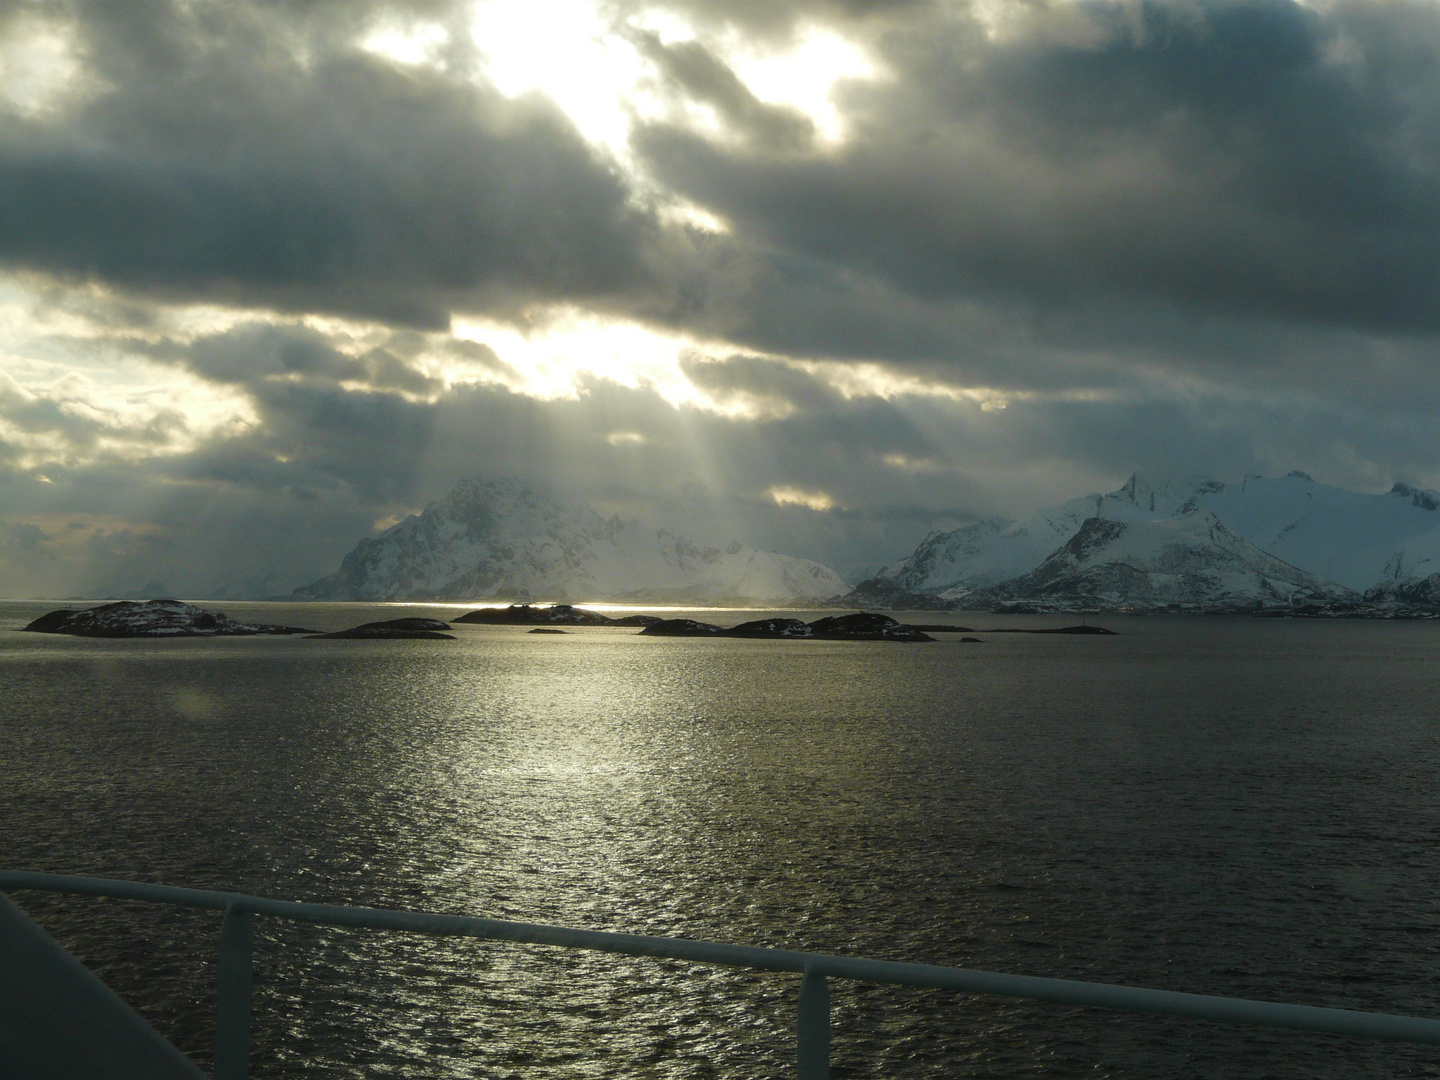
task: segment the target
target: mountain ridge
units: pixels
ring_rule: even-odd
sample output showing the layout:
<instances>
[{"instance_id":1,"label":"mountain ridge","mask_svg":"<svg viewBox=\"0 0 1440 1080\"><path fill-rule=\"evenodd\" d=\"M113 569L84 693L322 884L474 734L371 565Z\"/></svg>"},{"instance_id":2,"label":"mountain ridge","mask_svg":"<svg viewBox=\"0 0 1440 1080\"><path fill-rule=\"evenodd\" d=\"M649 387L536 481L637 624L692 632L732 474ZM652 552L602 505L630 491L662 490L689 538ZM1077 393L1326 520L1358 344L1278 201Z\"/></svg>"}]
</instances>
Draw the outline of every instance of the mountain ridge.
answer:
<instances>
[{"instance_id":1,"label":"mountain ridge","mask_svg":"<svg viewBox=\"0 0 1440 1080\"><path fill-rule=\"evenodd\" d=\"M736 540L723 549L703 546L665 529L650 529L637 521L603 516L587 504L564 504L516 479L464 479L445 496L374 537L362 539L343 559L339 571L295 590L291 597L302 600L479 600L492 598L567 600L677 600L706 603L731 600L810 601L829 599L848 591L849 586L830 569L812 561L755 549Z\"/></svg>"},{"instance_id":2,"label":"mountain ridge","mask_svg":"<svg viewBox=\"0 0 1440 1080\"><path fill-rule=\"evenodd\" d=\"M1034 579L1021 583L1054 556L1090 522L1151 523L1207 512L1223 524L1227 535L1334 589L1307 587L1321 604L1352 604L1363 597L1366 604L1440 608L1440 493L1398 482L1386 493L1366 495L1318 483L1298 469L1277 479L1249 475L1233 485L1202 476L1177 481L1133 475L1116 491L1087 495L1017 520L993 518L927 537L912 554L856 588L842 601L890 606L948 607L996 602L1039 586ZM1209 554L1213 573L1237 555L1231 541L1225 538ZM1239 592L1224 599L1171 601L1233 607L1243 599ZM1249 599L1260 604L1279 603L1275 596L1262 589ZM1191 546L1192 570L1206 560ZM1136 603L1136 595L1124 601L1112 594L1110 603ZM1165 592L1156 582L1151 602ZM1133 582L1129 592L1148 592Z\"/></svg>"},{"instance_id":3,"label":"mountain ridge","mask_svg":"<svg viewBox=\"0 0 1440 1080\"><path fill-rule=\"evenodd\" d=\"M1353 591L1320 578L1271 555L1233 533L1209 510L1190 509L1169 517L1128 522L1097 517L1086 520L1076 534L1031 572L972 596L972 601L999 602L1021 600L1063 602L1086 608L1141 608L1243 610L1259 605L1295 607L1306 604L1353 604L1361 598Z\"/></svg>"}]
</instances>

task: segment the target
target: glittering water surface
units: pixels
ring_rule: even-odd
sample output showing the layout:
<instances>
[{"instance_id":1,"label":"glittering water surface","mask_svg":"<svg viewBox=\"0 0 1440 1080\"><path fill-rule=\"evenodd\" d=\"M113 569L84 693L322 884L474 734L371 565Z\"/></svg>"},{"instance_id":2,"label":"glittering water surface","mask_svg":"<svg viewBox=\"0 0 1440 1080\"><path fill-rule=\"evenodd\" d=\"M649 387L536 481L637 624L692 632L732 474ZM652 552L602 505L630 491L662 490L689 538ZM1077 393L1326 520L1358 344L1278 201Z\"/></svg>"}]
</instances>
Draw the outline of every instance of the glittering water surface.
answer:
<instances>
[{"instance_id":1,"label":"glittering water surface","mask_svg":"<svg viewBox=\"0 0 1440 1080\"><path fill-rule=\"evenodd\" d=\"M455 643L296 640L100 641L0 632L0 865L229 889L285 898L432 910L1414 1014L1440 1014L1440 625L1175 618L1112 618L1113 639L981 634L983 645L640 638L633 630L583 629L546 637L507 627L459 627ZM260 1077L781 1077L792 1072L795 978L562 951L260 921L253 1075ZM834 1076L1334 1077L1440 1075L1437 1050L834 982ZM16 899L202 1064L210 1057L217 914L25 893ZM455 614L438 608L224 604L227 614L333 629L395 614ZM52 604L0 604L0 627L17 627ZM973 616L973 627L1039 625L1045 620Z\"/></svg>"}]
</instances>

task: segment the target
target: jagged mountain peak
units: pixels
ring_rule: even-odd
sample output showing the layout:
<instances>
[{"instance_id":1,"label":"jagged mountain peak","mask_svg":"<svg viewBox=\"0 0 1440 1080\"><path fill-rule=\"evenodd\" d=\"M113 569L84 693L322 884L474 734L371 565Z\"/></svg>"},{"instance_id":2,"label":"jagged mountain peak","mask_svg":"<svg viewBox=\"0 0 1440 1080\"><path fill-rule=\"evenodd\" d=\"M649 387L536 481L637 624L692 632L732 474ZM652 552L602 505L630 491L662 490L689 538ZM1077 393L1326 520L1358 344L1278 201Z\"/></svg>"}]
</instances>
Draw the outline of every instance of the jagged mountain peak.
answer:
<instances>
[{"instance_id":1,"label":"jagged mountain peak","mask_svg":"<svg viewBox=\"0 0 1440 1080\"><path fill-rule=\"evenodd\" d=\"M1176 514L1208 494L1223 490L1225 485L1205 476L1180 479L1136 473L1115 491L1087 495L1017 520L990 518L948 532L931 534L910 557L884 570L880 577L903 591L957 597L1028 572L1078 531L1084 522L1092 518L1123 521L1148 519Z\"/></svg>"},{"instance_id":2,"label":"jagged mountain peak","mask_svg":"<svg viewBox=\"0 0 1440 1080\"><path fill-rule=\"evenodd\" d=\"M1289 605L1298 602L1349 602L1356 594L1268 554L1229 530L1215 514L1202 508L1188 512L1151 520L1091 519L1034 570L976 595L985 602L1036 600L1104 607L1234 609L1255 605Z\"/></svg>"},{"instance_id":3,"label":"jagged mountain peak","mask_svg":"<svg viewBox=\"0 0 1440 1080\"><path fill-rule=\"evenodd\" d=\"M818 563L752 548L738 541L723 549L705 547L665 529L653 529L615 515L605 518L587 504L566 502L513 478L473 479L459 481L447 494L373 538L361 540L344 559L338 572L295 591L297 599L477 599L495 597L565 600L680 599L697 602L737 599L770 600L815 600L841 595L849 587L836 573Z\"/></svg>"},{"instance_id":4,"label":"jagged mountain peak","mask_svg":"<svg viewBox=\"0 0 1440 1080\"><path fill-rule=\"evenodd\" d=\"M1202 475L1179 479L1136 472L1115 491L1084 496L1013 522L985 521L929 537L912 555L884 570L879 577L890 589L953 600L1026 574L1087 527L1086 542L1114 530L1087 521L1137 522L1154 521L1200 511L1211 513L1228 532L1287 564L1355 591L1422 580L1440 570L1440 494L1397 483L1388 494L1363 494L1320 483L1304 472L1295 470L1276 478L1251 475L1231 485Z\"/></svg>"},{"instance_id":5,"label":"jagged mountain peak","mask_svg":"<svg viewBox=\"0 0 1440 1080\"><path fill-rule=\"evenodd\" d=\"M1440 508L1440 492L1426 489L1417 489L1406 483L1398 481L1393 485L1389 494L1401 497L1423 510L1433 512Z\"/></svg>"},{"instance_id":6,"label":"jagged mountain peak","mask_svg":"<svg viewBox=\"0 0 1440 1080\"><path fill-rule=\"evenodd\" d=\"M1176 513L1199 496L1223 490L1224 484L1205 475L1194 475L1185 477L1153 476L1135 472L1116 490L1099 497L1103 501L1127 503L1146 512L1163 514Z\"/></svg>"}]
</instances>

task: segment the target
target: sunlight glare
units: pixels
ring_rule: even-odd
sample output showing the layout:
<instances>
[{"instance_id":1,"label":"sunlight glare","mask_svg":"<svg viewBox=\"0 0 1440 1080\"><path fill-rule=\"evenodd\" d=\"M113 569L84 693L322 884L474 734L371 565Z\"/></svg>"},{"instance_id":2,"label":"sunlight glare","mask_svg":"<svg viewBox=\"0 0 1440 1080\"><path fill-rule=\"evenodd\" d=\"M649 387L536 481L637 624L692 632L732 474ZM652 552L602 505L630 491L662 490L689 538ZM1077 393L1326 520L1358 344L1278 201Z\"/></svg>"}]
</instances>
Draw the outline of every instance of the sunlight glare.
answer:
<instances>
[{"instance_id":1,"label":"sunlight glare","mask_svg":"<svg viewBox=\"0 0 1440 1080\"><path fill-rule=\"evenodd\" d=\"M847 125L834 100L835 89L842 80L876 80L882 77L882 70L859 46L829 29L812 27L800 34L798 42L790 49L782 52L751 53L742 43L724 50L724 57L738 76L757 98L768 103L796 108L811 120L821 141L832 146L842 143L847 133Z\"/></svg>"},{"instance_id":2,"label":"sunlight glare","mask_svg":"<svg viewBox=\"0 0 1440 1080\"><path fill-rule=\"evenodd\" d=\"M372 53L384 56L401 64L413 66L434 62L438 52L448 40L448 34L443 27L433 24L423 24L404 28L391 25L379 26L361 41L361 47Z\"/></svg>"},{"instance_id":3,"label":"sunlight glare","mask_svg":"<svg viewBox=\"0 0 1440 1080\"><path fill-rule=\"evenodd\" d=\"M601 379L629 388L651 388L672 405L693 401L697 394L678 366L680 353L694 344L689 338L655 331L634 323L620 322L568 308L550 313L528 333L508 324L480 320L454 319L455 336L487 345L522 377L517 384L504 379L488 368L483 371L461 364L448 367L444 376L451 384L470 381L503 382L512 390L542 399L578 397L586 380Z\"/></svg>"},{"instance_id":4,"label":"sunlight glare","mask_svg":"<svg viewBox=\"0 0 1440 1080\"><path fill-rule=\"evenodd\" d=\"M704 340L568 308L541 313L530 328L460 316L452 323L454 336L490 347L510 371L460 360L448 361L434 373L449 385L491 383L543 400L581 397L588 382L601 380L632 389L649 389L673 407L691 407L738 420L782 419L793 410L768 397L736 391L716 397L690 381L681 365L683 356L721 356L737 351L731 343ZM890 370L879 364L832 361L799 361L770 357L812 375L847 399L940 399L964 404L986 414L1004 410L1012 399L1030 399L1032 392L1003 391L987 387L962 387Z\"/></svg>"},{"instance_id":5,"label":"sunlight glare","mask_svg":"<svg viewBox=\"0 0 1440 1080\"><path fill-rule=\"evenodd\" d=\"M506 0L486 0L475 7L474 40L486 59L486 71L501 93L512 97L535 89L547 94L569 117L584 137L622 158L626 157L631 113L648 67L634 47L585 0L530 0L524 4Z\"/></svg>"},{"instance_id":6,"label":"sunlight glare","mask_svg":"<svg viewBox=\"0 0 1440 1080\"><path fill-rule=\"evenodd\" d=\"M806 491L792 486L777 485L768 489L767 494L778 505L792 505L801 506L817 512L824 512L835 508L835 502L827 493Z\"/></svg>"},{"instance_id":7,"label":"sunlight glare","mask_svg":"<svg viewBox=\"0 0 1440 1080\"><path fill-rule=\"evenodd\" d=\"M675 17L647 11L626 22L608 19L590 0L535 0L521 5L510 0L483 0L474 7L473 38L485 58L486 72L501 93L511 97L530 91L541 91L557 103L588 141L605 148L633 171L628 142L631 125L637 120L674 122L709 137L723 137L726 127L710 105L661 94L656 68L631 39L636 28L658 35L668 46L697 38L693 30ZM738 37L704 42L762 102L795 108L811 119L822 144L833 146L844 140L847 125L834 100L836 86L845 80L875 80L885 77L882 68L860 46L825 27L811 26L786 49L761 49Z\"/></svg>"}]
</instances>

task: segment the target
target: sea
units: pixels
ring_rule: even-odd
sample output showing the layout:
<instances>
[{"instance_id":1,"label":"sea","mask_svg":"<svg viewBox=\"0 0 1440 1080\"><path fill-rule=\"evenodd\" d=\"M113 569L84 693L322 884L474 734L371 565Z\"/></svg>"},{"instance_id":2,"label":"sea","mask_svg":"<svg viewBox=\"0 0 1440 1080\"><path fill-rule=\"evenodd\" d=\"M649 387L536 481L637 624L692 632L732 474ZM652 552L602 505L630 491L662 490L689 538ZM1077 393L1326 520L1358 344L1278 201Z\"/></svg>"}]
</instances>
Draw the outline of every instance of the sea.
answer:
<instances>
[{"instance_id":1,"label":"sea","mask_svg":"<svg viewBox=\"0 0 1440 1080\"><path fill-rule=\"evenodd\" d=\"M276 898L442 912L1423 1016L1440 1016L1440 623L1175 616L1091 616L1114 637L995 633L1067 624L1073 616L914 615L972 628L928 643L654 638L611 627L535 636L522 627L457 625L454 641L305 640L297 637L102 641L17 632L54 603L0 603L0 866L246 892ZM257 920L253 1077L340 1078L793 1077L796 977L529 946ZM833 1077L1339 1078L1440 1076L1440 1049L832 980ZM202 1067L212 1056L218 913L17 891L12 897ZM208 603L233 617L331 630L404 614L450 618L469 608L438 605L264 604ZM770 611L660 611L732 624Z\"/></svg>"}]
</instances>

